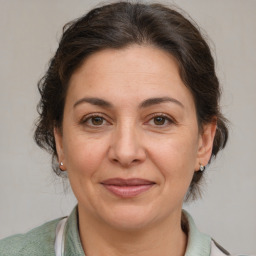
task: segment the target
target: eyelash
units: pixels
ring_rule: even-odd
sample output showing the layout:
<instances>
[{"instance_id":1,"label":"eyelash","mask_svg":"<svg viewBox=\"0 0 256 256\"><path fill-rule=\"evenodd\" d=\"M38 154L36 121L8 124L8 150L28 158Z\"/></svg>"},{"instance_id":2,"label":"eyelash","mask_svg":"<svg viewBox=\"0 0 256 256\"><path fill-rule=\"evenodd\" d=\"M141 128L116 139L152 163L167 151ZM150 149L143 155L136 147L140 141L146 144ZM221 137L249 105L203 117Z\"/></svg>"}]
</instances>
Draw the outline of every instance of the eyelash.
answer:
<instances>
[{"instance_id":1,"label":"eyelash","mask_svg":"<svg viewBox=\"0 0 256 256\"><path fill-rule=\"evenodd\" d=\"M156 113L152 115L147 123L150 123L148 122L153 121L154 123L154 119L158 117L163 118L164 118L165 122L167 121L169 123L161 125L153 124L155 126L161 128L165 127L171 124L176 124L176 122L172 117L171 119L168 115L161 113Z\"/></svg>"},{"instance_id":2,"label":"eyelash","mask_svg":"<svg viewBox=\"0 0 256 256\"><path fill-rule=\"evenodd\" d=\"M105 121L106 122L109 123L103 115L99 113L94 113L96 114L90 114L90 115L83 118L80 123L84 125L84 124L88 126L89 127L95 128L99 128L103 126ZM165 127L171 124L176 124L176 122L172 117L171 119L168 115L161 113L153 113L155 114L151 115L149 121L146 122L146 124L148 124L152 121L154 122L155 118L159 117L164 119L164 124L162 124L158 125L154 123L154 124L151 124L156 127L161 128ZM93 118L98 118L96 117L102 118L102 120L103 124L97 125L93 124L89 124L89 121L93 122L92 121ZM166 121L168 122L166 125Z\"/></svg>"},{"instance_id":3,"label":"eyelash","mask_svg":"<svg viewBox=\"0 0 256 256\"><path fill-rule=\"evenodd\" d=\"M83 118L80 123L82 124L86 124L87 126L95 128L95 127L99 127L103 126L103 124L99 125L90 124L87 122L91 121L91 123L93 118L98 118L96 117L102 118L103 122L108 122L104 116L103 115L99 113L94 113L96 114L92 114Z\"/></svg>"}]
</instances>

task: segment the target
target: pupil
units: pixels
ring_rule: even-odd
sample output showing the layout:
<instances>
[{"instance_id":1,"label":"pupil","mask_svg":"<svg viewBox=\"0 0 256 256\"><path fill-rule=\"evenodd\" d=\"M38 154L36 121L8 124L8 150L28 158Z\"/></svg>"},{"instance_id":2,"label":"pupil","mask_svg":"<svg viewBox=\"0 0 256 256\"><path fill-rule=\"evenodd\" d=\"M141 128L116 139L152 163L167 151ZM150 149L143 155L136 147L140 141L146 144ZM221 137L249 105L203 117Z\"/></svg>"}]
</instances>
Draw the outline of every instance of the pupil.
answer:
<instances>
[{"instance_id":1,"label":"pupil","mask_svg":"<svg viewBox=\"0 0 256 256\"><path fill-rule=\"evenodd\" d=\"M101 125L103 122L103 118L101 117L93 117L92 119L92 123L95 125Z\"/></svg>"},{"instance_id":2,"label":"pupil","mask_svg":"<svg viewBox=\"0 0 256 256\"><path fill-rule=\"evenodd\" d=\"M155 117L154 119L154 123L157 125L163 125L165 122L165 118L163 117Z\"/></svg>"}]
</instances>

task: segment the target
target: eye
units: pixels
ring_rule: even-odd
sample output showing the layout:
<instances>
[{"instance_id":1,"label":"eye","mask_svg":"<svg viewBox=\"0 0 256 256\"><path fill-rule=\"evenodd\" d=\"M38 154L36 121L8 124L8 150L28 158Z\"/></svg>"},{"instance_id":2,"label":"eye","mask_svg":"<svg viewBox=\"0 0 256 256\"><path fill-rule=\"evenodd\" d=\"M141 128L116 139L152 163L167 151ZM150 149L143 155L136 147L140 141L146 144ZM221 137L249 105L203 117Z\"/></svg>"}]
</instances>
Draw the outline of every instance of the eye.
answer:
<instances>
[{"instance_id":1,"label":"eye","mask_svg":"<svg viewBox=\"0 0 256 256\"><path fill-rule=\"evenodd\" d=\"M155 125L164 125L166 122L167 121L165 117L161 116L156 116L158 117L154 117L153 120Z\"/></svg>"},{"instance_id":2,"label":"eye","mask_svg":"<svg viewBox=\"0 0 256 256\"><path fill-rule=\"evenodd\" d=\"M107 124L107 122L105 118L99 115L92 115L85 117L82 121L83 126L84 124L90 127L100 127Z\"/></svg>"},{"instance_id":3,"label":"eye","mask_svg":"<svg viewBox=\"0 0 256 256\"><path fill-rule=\"evenodd\" d=\"M99 116L97 116L89 118L91 119L91 123L96 126L101 125L103 124L104 120L103 118Z\"/></svg>"},{"instance_id":4,"label":"eye","mask_svg":"<svg viewBox=\"0 0 256 256\"><path fill-rule=\"evenodd\" d=\"M156 126L163 127L167 126L175 122L168 116L163 114L156 114L149 120L148 124L153 125L151 126Z\"/></svg>"}]
</instances>

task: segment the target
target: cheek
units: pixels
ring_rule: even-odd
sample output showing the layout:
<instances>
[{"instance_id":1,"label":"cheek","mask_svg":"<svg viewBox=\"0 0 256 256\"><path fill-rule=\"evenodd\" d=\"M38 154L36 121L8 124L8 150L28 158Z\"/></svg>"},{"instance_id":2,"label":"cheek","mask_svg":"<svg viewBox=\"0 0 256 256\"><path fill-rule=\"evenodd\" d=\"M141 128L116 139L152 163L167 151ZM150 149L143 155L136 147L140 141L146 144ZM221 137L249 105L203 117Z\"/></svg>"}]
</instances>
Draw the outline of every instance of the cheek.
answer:
<instances>
[{"instance_id":1,"label":"cheek","mask_svg":"<svg viewBox=\"0 0 256 256\"><path fill-rule=\"evenodd\" d=\"M77 174L80 176L92 176L97 170L99 166L102 162L107 148L103 146L108 144L102 140L96 139L92 139L85 136L75 136L69 139L64 145L64 152L66 159L67 171L68 169L69 173Z\"/></svg>"},{"instance_id":2,"label":"cheek","mask_svg":"<svg viewBox=\"0 0 256 256\"><path fill-rule=\"evenodd\" d=\"M196 139L190 139L197 137L190 134L190 136L172 136L161 141L158 140L157 143L151 143L150 148L150 155L151 159L160 171L162 175L166 182L175 183L179 182L185 184L190 183L190 181L194 172L194 168L196 160L197 152L197 143Z\"/></svg>"}]
</instances>

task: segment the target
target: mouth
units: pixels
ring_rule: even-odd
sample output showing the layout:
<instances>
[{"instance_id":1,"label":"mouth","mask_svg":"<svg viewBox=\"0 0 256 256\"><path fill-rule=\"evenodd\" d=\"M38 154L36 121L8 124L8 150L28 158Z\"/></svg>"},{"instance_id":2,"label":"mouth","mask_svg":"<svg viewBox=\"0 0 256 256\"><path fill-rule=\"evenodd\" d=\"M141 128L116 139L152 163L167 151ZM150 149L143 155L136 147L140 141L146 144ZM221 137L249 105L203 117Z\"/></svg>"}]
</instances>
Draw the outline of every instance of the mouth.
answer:
<instances>
[{"instance_id":1,"label":"mouth","mask_svg":"<svg viewBox=\"0 0 256 256\"><path fill-rule=\"evenodd\" d=\"M155 185L157 183L148 180L136 178L131 179L113 178L114 179L109 179L102 182L101 183L108 191L117 196L123 198L131 198L139 195L147 191Z\"/></svg>"}]
</instances>

